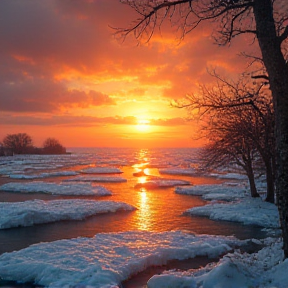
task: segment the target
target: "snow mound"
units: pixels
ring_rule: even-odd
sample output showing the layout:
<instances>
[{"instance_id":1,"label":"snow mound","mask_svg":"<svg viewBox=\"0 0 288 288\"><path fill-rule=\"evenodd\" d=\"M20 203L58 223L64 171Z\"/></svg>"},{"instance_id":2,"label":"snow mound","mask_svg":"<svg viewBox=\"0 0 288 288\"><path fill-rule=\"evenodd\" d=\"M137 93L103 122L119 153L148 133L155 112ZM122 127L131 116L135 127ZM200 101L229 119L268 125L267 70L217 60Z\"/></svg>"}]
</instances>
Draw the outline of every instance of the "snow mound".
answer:
<instances>
[{"instance_id":1,"label":"snow mound","mask_svg":"<svg viewBox=\"0 0 288 288\"><path fill-rule=\"evenodd\" d=\"M189 270L184 272L168 271L161 275L153 276L148 282L148 288L182 288L186 287L197 288L195 287L211 288L215 287L216 282L218 287L226 287L241 288L245 287L258 288L258 287L265 288L287 288L288 278L287 272L288 268L288 258L283 262L283 253L280 242L276 241L275 243L269 244L258 252L250 254L236 252L228 254L222 258L219 262L197 270Z\"/></svg>"},{"instance_id":2,"label":"snow mound","mask_svg":"<svg viewBox=\"0 0 288 288\"><path fill-rule=\"evenodd\" d=\"M35 224L39 224L59 221L64 220L82 220L87 217L101 213L115 212L119 210L133 210L137 208L123 202L109 201L99 201L87 200L72 199L68 200L52 200L50 201L36 200L21 202L0 202L0 212L1 216L0 221L0 229L4 229L22 226L31 226Z\"/></svg>"},{"instance_id":3,"label":"snow mound","mask_svg":"<svg viewBox=\"0 0 288 288\"><path fill-rule=\"evenodd\" d=\"M116 183L120 183L127 182L127 179L126 179L122 177L103 176L79 176L70 179L66 179L63 181L71 181L88 182L97 182Z\"/></svg>"},{"instance_id":4,"label":"snow mound","mask_svg":"<svg viewBox=\"0 0 288 288\"><path fill-rule=\"evenodd\" d=\"M113 167L90 167L88 168L87 168L80 170L81 173L90 174L119 174L123 173L120 169Z\"/></svg>"},{"instance_id":5,"label":"snow mound","mask_svg":"<svg viewBox=\"0 0 288 288\"><path fill-rule=\"evenodd\" d=\"M73 176L78 175L78 172L72 171L60 171L56 172L50 172L38 174L10 174L9 177L13 179L34 179L45 178L54 177L69 176Z\"/></svg>"},{"instance_id":6,"label":"snow mound","mask_svg":"<svg viewBox=\"0 0 288 288\"><path fill-rule=\"evenodd\" d=\"M185 211L184 214L188 214L193 215L209 217L210 219L217 220L222 220L235 222L239 222L246 225L254 225L262 227L271 228L279 228L279 216L278 211L276 205L266 202L265 202L259 198L247 198L242 199L237 202L225 203L214 203L203 206L198 207L194 207Z\"/></svg>"},{"instance_id":7,"label":"snow mound","mask_svg":"<svg viewBox=\"0 0 288 288\"><path fill-rule=\"evenodd\" d=\"M192 168L164 168L162 169L158 169L160 174L177 175L182 175L193 176L198 174L196 170Z\"/></svg>"},{"instance_id":8,"label":"snow mound","mask_svg":"<svg viewBox=\"0 0 288 288\"><path fill-rule=\"evenodd\" d=\"M33 182L19 183L13 182L4 184L0 186L0 190L10 192L34 193L43 193L59 195L91 195L102 196L113 195L109 190L102 186L93 186L90 184L84 184L82 183L70 185L62 183L56 184L58 183L53 183L38 181Z\"/></svg>"},{"instance_id":9,"label":"snow mound","mask_svg":"<svg viewBox=\"0 0 288 288\"><path fill-rule=\"evenodd\" d=\"M173 259L183 259L192 258L201 255L211 257L216 257L231 250L236 245L241 245L242 242L232 237L197 235L183 233L179 231L158 233L143 231L129 231L131 232L109 233L103 233L97 234L92 238L79 238L68 240L62 240L49 243L44 243L36 244L22 250L9 253L5 253L0 256L0 278L7 280L12 280L26 282L34 282L51 288L86 287L100 288L117 287L122 281L143 270L150 266L157 265L162 265Z\"/></svg>"},{"instance_id":10,"label":"snow mound","mask_svg":"<svg viewBox=\"0 0 288 288\"><path fill-rule=\"evenodd\" d=\"M244 196L248 193L244 187L238 186L225 186L222 184L213 184L209 185L199 185L183 187L176 187L175 192L175 193L179 194L192 195L201 196L206 200L217 200L230 201L241 198L246 197Z\"/></svg>"},{"instance_id":11,"label":"snow mound","mask_svg":"<svg viewBox=\"0 0 288 288\"><path fill-rule=\"evenodd\" d=\"M163 188L167 188L182 185L188 185L192 184L188 181L183 180L171 179L156 178L147 181L143 183L137 183L135 186L135 188L145 188L152 189Z\"/></svg>"}]
</instances>

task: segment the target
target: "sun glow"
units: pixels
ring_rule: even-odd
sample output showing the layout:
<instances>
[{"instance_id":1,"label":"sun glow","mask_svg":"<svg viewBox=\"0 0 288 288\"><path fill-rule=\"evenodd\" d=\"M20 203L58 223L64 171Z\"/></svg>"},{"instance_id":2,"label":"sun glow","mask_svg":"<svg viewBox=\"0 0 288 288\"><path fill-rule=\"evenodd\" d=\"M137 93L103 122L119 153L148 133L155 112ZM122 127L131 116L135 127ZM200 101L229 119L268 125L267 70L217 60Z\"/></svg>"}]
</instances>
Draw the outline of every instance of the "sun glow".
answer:
<instances>
[{"instance_id":1,"label":"sun glow","mask_svg":"<svg viewBox=\"0 0 288 288\"><path fill-rule=\"evenodd\" d=\"M139 132L146 133L144 132L149 132L149 131L151 127L149 123L150 123L150 121L145 119L140 119L137 121L136 128L138 131Z\"/></svg>"}]
</instances>

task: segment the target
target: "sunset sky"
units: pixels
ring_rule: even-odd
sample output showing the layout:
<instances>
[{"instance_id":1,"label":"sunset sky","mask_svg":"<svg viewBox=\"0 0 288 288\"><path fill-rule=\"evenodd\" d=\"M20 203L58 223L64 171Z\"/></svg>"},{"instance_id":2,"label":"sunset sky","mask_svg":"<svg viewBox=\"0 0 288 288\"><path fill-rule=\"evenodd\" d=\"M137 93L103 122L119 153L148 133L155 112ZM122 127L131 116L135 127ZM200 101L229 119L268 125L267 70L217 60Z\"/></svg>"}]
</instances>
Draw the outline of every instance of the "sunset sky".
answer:
<instances>
[{"instance_id":1,"label":"sunset sky","mask_svg":"<svg viewBox=\"0 0 288 288\"><path fill-rule=\"evenodd\" d=\"M225 75L230 75L242 72L248 61L237 55L248 45L241 39L236 39L230 47L219 47L215 45L211 36L211 23L199 27L179 43L174 29L163 29L160 35L157 31L149 43L138 44L132 36L123 43L113 37L114 30L110 27L126 27L138 17L132 9L116 0L0 0L0 142L7 134L27 132L33 138L35 146L41 146L46 137L56 137L65 147L194 147L201 144L194 139L197 131L197 122L187 121L187 110L174 108L169 105L173 99L180 99L190 93L197 93L197 86L202 83L209 84L212 80L206 69L216 69Z\"/></svg>"}]
</instances>

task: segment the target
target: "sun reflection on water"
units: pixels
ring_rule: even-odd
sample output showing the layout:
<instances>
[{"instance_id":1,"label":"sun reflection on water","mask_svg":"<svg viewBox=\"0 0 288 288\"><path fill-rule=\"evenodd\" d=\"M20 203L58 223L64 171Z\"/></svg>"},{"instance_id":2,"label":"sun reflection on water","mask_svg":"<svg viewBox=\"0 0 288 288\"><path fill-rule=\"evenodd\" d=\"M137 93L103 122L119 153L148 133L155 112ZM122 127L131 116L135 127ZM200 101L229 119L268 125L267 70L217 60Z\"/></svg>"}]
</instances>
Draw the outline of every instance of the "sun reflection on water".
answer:
<instances>
[{"instance_id":1,"label":"sun reflection on water","mask_svg":"<svg viewBox=\"0 0 288 288\"><path fill-rule=\"evenodd\" d=\"M147 231L150 230L151 226L151 209L149 203L149 199L148 194L145 188L141 188L140 192L138 193L139 197L139 206L138 215L139 213L138 229L141 230Z\"/></svg>"}]
</instances>

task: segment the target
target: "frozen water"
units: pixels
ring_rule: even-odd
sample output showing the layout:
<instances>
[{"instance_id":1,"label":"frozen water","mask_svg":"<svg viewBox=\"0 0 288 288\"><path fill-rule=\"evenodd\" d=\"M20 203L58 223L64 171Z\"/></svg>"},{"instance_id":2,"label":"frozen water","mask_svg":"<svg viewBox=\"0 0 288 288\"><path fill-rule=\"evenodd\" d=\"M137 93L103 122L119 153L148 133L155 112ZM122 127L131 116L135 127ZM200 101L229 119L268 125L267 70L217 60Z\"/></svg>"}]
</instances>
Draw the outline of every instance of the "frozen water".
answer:
<instances>
[{"instance_id":1,"label":"frozen water","mask_svg":"<svg viewBox=\"0 0 288 288\"><path fill-rule=\"evenodd\" d=\"M94 174L119 174L123 173L119 168L111 167L90 167L88 168L87 168L80 170L81 173Z\"/></svg>"},{"instance_id":2,"label":"frozen water","mask_svg":"<svg viewBox=\"0 0 288 288\"><path fill-rule=\"evenodd\" d=\"M127 179L126 179L122 177L102 176L79 176L70 179L66 179L63 181L71 181L88 182L105 182L110 183L108 182L114 183L118 183L127 182Z\"/></svg>"},{"instance_id":3,"label":"frozen water","mask_svg":"<svg viewBox=\"0 0 288 288\"><path fill-rule=\"evenodd\" d=\"M259 198L251 198L247 197L242 199L237 202L225 203L214 203L203 206L198 207L194 207L185 211L185 215L186 214L209 217L210 219L217 220L224 220L228 221L239 222L246 225L254 225L262 227L273 228L279 228L279 216L278 211L276 205L266 202Z\"/></svg>"},{"instance_id":4,"label":"frozen water","mask_svg":"<svg viewBox=\"0 0 288 288\"><path fill-rule=\"evenodd\" d=\"M47 178L52 177L69 176L74 176L79 174L78 172L74 171L59 171L55 172L51 172L36 174L10 174L9 177L13 179L32 179Z\"/></svg>"},{"instance_id":5,"label":"frozen water","mask_svg":"<svg viewBox=\"0 0 288 288\"><path fill-rule=\"evenodd\" d=\"M283 262L283 251L281 248L282 243L274 239L267 239L265 244L268 245L259 251L260 252L250 254L237 252L231 253L225 256L217 263L208 265L202 269L194 270L190 270L183 272L171 271L167 271L160 275L153 276L148 282L148 288L183 288L188 287L193 288L200 287L204 288L227 287L239 288L248 287L255 288L259 287L264 288L287 288L288 278L287 274L288 268L288 258Z\"/></svg>"},{"instance_id":6,"label":"frozen water","mask_svg":"<svg viewBox=\"0 0 288 288\"><path fill-rule=\"evenodd\" d=\"M173 179L155 178L156 179L147 180L146 182L142 183L137 183L135 186L135 188L142 188L142 187L150 189L165 188L181 185L189 185L191 184L189 181Z\"/></svg>"},{"instance_id":7,"label":"frozen water","mask_svg":"<svg viewBox=\"0 0 288 288\"><path fill-rule=\"evenodd\" d=\"M241 198L246 197L248 192L246 188L242 186L238 185L238 186L225 185L221 184L212 184L210 185L197 185L181 187L176 187L175 189L175 193L181 194L192 195L202 196L205 200L216 200L229 201Z\"/></svg>"},{"instance_id":8,"label":"frozen water","mask_svg":"<svg viewBox=\"0 0 288 288\"><path fill-rule=\"evenodd\" d=\"M87 200L71 199L69 200L52 200L50 201L36 200L21 202L0 202L0 212L1 216L0 221L0 229L4 229L22 226L31 226L35 224L39 224L53 222L63 220L81 220L87 217L97 214L102 213L115 212L119 210L133 210L136 208L123 202L109 201L99 201Z\"/></svg>"},{"instance_id":9,"label":"frozen water","mask_svg":"<svg viewBox=\"0 0 288 288\"><path fill-rule=\"evenodd\" d=\"M183 175L194 176L198 174L199 174L196 169L190 168L177 168L173 167L175 168L165 168L159 169L159 173L161 174L176 175Z\"/></svg>"},{"instance_id":10,"label":"frozen water","mask_svg":"<svg viewBox=\"0 0 288 288\"><path fill-rule=\"evenodd\" d=\"M236 245L241 245L242 242L231 237L186 234L178 231L157 233L140 231L128 232L102 234L98 234L91 238L79 238L68 240L63 240L47 243L36 244L22 250L15 252L7 253L0 255L0 278L25 282L35 282L52 288L81 287L105 288L117 285L122 281L150 266L157 265L164 265L168 260L177 259L185 259L203 255L213 258L227 252Z\"/></svg>"},{"instance_id":11,"label":"frozen water","mask_svg":"<svg viewBox=\"0 0 288 288\"><path fill-rule=\"evenodd\" d=\"M7 183L0 186L0 190L10 192L34 193L43 193L59 195L92 195L101 196L112 195L112 193L106 188L102 186L93 186L90 184L79 183L75 183L72 185L61 183L57 184L57 183L44 182L40 181L35 181L33 182L27 182L23 183L13 182Z\"/></svg>"}]
</instances>

